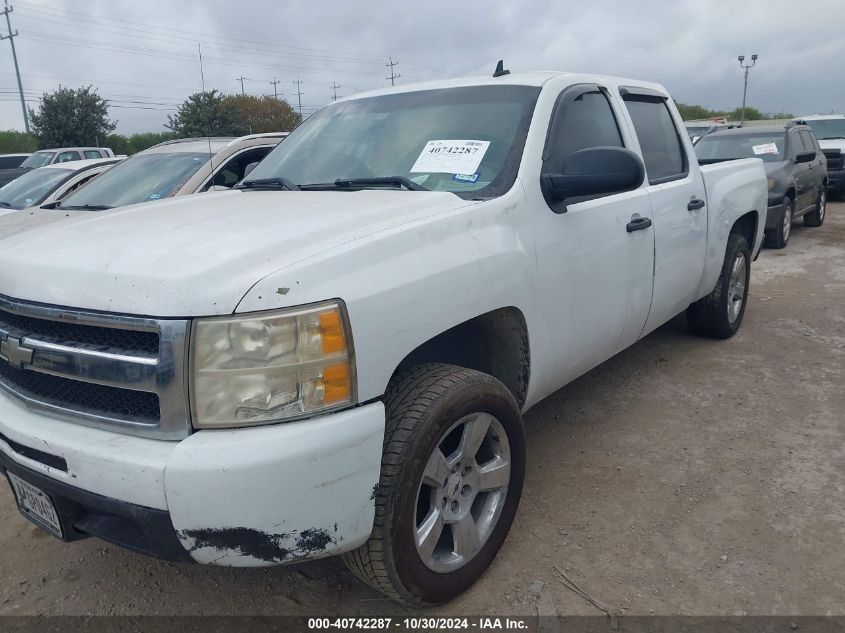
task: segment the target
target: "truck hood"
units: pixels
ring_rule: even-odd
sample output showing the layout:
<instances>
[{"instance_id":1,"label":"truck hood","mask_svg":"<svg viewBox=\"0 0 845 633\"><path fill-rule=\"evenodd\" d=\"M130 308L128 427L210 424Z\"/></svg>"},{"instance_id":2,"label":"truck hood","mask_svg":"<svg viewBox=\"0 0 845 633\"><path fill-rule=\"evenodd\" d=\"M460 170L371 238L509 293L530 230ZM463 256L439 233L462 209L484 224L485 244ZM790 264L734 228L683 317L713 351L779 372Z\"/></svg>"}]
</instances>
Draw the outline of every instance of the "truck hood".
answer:
<instances>
[{"instance_id":1,"label":"truck hood","mask_svg":"<svg viewBox=\"0 0 845 633\"><path fill-rule=\"evenodd\" d=\"M233 191L203 194L102 212L62 213L62 220L24 230L0 240L0 295L47 304L127 314L172 317L231 314L242 297L256 282L273 272L340 245L432 215L446 212L474 203L447 192L366 191Z\"/></svg>"},{"instance_id":2,"label":"truck hood","mask_svg":"<svg viewBox=\"0 0 845 633\"><path fill-rule=\"evenodd\" d=\"M819 139L819 144L822 149L840 149L845 154L845 139Z\"/></svg>"}]
</instances>

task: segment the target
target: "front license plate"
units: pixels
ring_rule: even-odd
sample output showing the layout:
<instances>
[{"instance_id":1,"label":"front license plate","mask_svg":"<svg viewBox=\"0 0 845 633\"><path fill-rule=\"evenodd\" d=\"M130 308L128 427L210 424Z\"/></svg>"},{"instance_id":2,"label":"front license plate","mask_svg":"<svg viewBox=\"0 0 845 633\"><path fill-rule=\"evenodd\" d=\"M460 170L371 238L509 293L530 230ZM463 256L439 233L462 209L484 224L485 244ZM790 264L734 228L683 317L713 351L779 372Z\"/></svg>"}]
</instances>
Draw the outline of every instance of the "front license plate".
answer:
<instances>
[{"instance_id":1,"label":"front license plate","mask_svg":"<svg viewBox=\"0 0 845 633\"><path fill-rule=\"evenodd\" d=\"M52 500L48 495L35 486L21 479L12 473L7 471L8 476L15 493L21 513L43 529L61 539L63 535L60 521Z\"/></svg>"}]
</instances>

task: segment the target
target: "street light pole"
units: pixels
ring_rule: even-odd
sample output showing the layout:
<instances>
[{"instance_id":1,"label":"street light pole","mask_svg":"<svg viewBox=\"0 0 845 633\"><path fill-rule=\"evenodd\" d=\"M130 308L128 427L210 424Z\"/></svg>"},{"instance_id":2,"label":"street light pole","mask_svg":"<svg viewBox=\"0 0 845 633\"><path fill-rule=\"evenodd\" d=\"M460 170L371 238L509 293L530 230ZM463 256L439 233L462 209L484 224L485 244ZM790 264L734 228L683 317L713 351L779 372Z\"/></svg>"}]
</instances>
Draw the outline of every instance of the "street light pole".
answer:
<instances>
[{"instance_id":1,"label":"street light pole","mask_svg":"<svg viewBox=\"0 0 845 633\"><path fill-rule=\"evenodd\" d=\"M743 55L738 56L738 60L741 66L744 70L744 84L740 126L744 126L744 114L746 105L747 85L748 81L749 69L755 65L758 58L758 54L752 54L750 64L744 64L745 56Z\"/></svg>"}]
</instances>

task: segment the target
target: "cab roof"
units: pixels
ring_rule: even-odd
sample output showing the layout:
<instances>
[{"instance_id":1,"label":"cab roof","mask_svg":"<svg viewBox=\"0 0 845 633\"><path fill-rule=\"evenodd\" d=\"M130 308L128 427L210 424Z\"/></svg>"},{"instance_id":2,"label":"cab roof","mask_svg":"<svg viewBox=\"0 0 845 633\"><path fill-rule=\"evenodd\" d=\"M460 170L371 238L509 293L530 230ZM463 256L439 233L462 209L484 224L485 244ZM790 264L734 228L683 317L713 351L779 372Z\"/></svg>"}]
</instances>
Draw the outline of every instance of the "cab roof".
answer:
<instances>
[{"instance_id":1,"label":"cab roof","mask_svg":"<svg viewBox=\"0 0 845 633\"><path fill-rule=\"evenodd\" d=\"M570 80L571 84L580 83L596 83L606 85L629 86L657 91L664 96L669 96L666 90L660 84L638 80L604 75L574 73L559 71L534 71L521 73L512 73L496 77L488 75L466 77L415 83L373 90L354 94L337 100L338 102L391 94L440 89L474 86L517 85L541 87L552 80L561 78Z\"/></svg>"}]
</instances>

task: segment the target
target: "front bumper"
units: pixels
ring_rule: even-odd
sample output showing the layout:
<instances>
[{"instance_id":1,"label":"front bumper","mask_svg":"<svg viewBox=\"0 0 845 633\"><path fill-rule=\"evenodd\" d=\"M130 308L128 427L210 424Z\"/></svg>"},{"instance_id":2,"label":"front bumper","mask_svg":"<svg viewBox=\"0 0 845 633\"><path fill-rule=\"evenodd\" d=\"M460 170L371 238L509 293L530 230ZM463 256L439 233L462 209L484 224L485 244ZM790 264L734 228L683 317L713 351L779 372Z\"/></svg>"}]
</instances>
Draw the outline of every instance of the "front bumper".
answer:
<instances>
[{"instance_id":1,"label":"front bumper","mask_svg":"<svg viewBox=\"0 0 845 633\"><path fill-rule=\"evenodd\" d=\"M10 472L36 486L49 495L54 505L63 529L63 540L70 542L94 536L139 553L174 562L191 562L191 558L180 542L167 512L123 502L77 488L20 465L0 451L0 473L6 474Z\"/></svg>"},{"instance_id":2,"label":"front bumper","mask_svg":"<svg viewBox=\"0 0 845 633\"><path fill-rule=\"evenodd\" d=\"M331 555L354 549L366 541L373 527L374 491L379 479L385 420L383 403L377 402L308 420L253 428L199 431L181 441L162 441L135 437L84 427L29 410L0 392L0 465L54 496L63 522L72 527L67 536L69 541L87 535L98 536L128 548L172 560L189 559L202 563L232 566L266 566Z\"/></svg>"}]
</instances>

